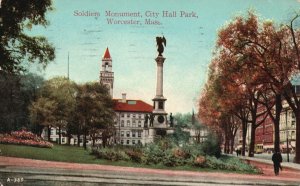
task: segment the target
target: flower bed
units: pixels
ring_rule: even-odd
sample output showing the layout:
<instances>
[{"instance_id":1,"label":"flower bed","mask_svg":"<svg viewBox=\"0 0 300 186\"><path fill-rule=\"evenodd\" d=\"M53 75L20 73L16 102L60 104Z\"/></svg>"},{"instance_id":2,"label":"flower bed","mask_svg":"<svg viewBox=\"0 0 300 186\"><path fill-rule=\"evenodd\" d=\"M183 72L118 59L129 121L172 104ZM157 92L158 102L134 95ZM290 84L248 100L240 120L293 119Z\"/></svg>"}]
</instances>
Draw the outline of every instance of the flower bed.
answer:
<instances>
[{"instance_id":1,"label":"flower bed","mask_svg":"<svg viewBox=\"0 0 300 186\"><path fill-rule=\"evenodd\" d=\"M0 143L7 144L23 145L30 146L39 147L52 148L53 146L53 144L49 142L45 141L36 135L30 132L23 130L19 131L15 131L10 134L0 134Z\"/></svg>"}]
</instances>

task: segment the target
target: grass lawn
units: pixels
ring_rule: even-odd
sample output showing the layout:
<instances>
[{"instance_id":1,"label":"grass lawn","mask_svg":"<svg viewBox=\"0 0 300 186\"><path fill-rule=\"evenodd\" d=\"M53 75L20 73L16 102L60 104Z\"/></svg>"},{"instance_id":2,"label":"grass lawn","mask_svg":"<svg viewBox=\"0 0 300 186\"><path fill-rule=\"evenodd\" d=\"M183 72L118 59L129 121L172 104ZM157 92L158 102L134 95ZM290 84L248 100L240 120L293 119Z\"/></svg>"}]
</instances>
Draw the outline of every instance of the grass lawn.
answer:
<instances>
[{"instance_id":1,"label":"grass lawn","mask_svg":"<svg viewBox=\"0 0 300 186\"><path fill-rule=\"evenodd\" d=\"M25 158L43 160L64 162L79 163L95 164L110 165L119 166L136 167L153 168L160 169L185 170L194 171L217 172L215 171L222 172L235 172L233 171L223 170L219 170L204 168L199 168L190 166L168 167L160 164L156 165L148 165L130 162L124 161L119 161L115 162L107 160L99 159L92 155L91 156L89 151L85 150L81 147L74 146L58 145L54 145L53 148L42 148L27 146L0 144L1 153L0 155L5 156ZM241 173L248 173L246 172L238 172Z\"/></svg>"}]
</instances>

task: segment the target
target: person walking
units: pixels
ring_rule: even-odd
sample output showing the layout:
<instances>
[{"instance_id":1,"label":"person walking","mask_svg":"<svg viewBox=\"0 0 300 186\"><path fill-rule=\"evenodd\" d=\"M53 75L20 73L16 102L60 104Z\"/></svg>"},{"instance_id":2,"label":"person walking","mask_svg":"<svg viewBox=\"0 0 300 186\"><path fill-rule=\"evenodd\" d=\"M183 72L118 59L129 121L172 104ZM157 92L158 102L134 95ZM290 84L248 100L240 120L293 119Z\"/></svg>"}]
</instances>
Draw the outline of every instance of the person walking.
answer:
<instances>
[{"instance_id":1,"label":"person walking","mask_svg":"<svg viewBox=\"0 0 300 186\"><path fill-rule=\"evenodd\" d=\"M275 151L273 155L272 154L272 159L274 168L274 172L276 176L279 175L279 167L282 171L281 165L282 159L281 153L279 151Z\"/></svg>"}]
</instances>

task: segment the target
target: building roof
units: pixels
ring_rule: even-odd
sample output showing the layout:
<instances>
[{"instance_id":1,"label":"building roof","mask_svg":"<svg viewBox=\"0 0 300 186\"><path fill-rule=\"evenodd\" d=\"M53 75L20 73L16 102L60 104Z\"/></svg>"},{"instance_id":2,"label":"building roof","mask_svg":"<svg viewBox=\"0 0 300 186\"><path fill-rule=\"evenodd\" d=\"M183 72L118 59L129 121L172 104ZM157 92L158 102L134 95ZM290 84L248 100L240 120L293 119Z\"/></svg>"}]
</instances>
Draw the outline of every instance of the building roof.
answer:
<instances>
[{"instance_id":1,"label":"building roof","mask_svg":"<svg viewBox=\"0 0 300 186\"><path fill-rule=\"evenodd\" d=\"M107 47L105 52L103 56L103 59L111 59L111 58L108 47Z\"/></svg>"},{"instance_id":2,"label":"building roof","mask_svg":"<svg viewBox=\"0 0 300 186\"><path fill-rule=\"evenodd\" d=\"M126 100L126 102L122 102L122 99L114 99L114 109L115 111L126 112L148 112L148 113L152 112L153 108L152 106L145 102L140 100Z\"/></svg>"}]
</instances>

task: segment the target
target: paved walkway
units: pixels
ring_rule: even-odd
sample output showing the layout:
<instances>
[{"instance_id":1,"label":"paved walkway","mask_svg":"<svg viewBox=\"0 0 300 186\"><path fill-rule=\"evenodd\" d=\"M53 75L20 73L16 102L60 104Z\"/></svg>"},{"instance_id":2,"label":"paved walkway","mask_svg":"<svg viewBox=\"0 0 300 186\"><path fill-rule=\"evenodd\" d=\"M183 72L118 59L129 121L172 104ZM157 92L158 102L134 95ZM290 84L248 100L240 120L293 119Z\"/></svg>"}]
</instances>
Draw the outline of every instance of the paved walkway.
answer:
<instances>
[{"instance_id":1,"label":"paved walkway","mask_svg":"<svg viewBox=\"0 0 300 186\"><path fill-rule=\"evenodd\" d=\"M252 161L259 162L267 164L273 165L273 164L272 160L258 158L256 157L247 157L239 156L240 159L248 160ZM294 169L300 171L300 164L298 164L290 162L282 162L281 165L286 168Z\"/></svg>"},{"instance_id":2,"label":"paved walkway","mask_svg":"<svg viewBox=\"0 0 300 186\"><path fill-rule=\"evenodd\" d=\"M8 157L0 156L0 173L3 182L11 175L15 175L22 176L27 184L42 182L40 185L56 185L57 182L63 182L66 184L72 182L76 182L76 185L81 185L84 183L93 183L109 185L122 185L126 184L133 185L300 185L300 169L292 169L284 166L283 170L279 176L274 176L272 165L268 163L251 160L249 160L251 164L258 166L263 171L262 175L237 174L233 173L207 172L183 171L164 170L143 168L124 167L93 164L84 164L46 161L29 159Z\"/></svg>"}]
</instances>

